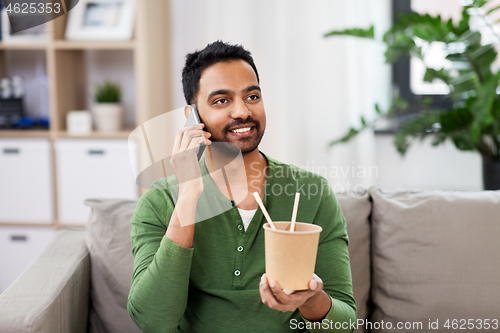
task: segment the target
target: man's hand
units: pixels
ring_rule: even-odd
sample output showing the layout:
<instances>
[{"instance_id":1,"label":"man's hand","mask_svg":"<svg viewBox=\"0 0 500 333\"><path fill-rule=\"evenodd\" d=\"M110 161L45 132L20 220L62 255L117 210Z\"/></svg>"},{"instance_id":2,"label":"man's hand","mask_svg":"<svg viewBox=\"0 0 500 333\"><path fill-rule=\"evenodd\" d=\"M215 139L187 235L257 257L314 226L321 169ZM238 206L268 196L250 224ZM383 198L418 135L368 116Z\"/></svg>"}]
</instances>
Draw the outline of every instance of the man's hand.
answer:
<instances>
[{"instance_id":1,"label":"man's hand","mask_svg":"<svg viewBox=\"0 0 500 333\"><path fill-rule=\"evenodd\" d=\"M283 291L277 282L272 280L268 282L266 274L262 274L259 289L262 302L271 308L283 312L299 310L303 317L311 321L318 321L324 318L330 309L331 305L331 299L323 290L323 281L314 273L313 278L309 283L309 290L296 291L288 295Z\"/></svg>"},{"instance_id":2,"label":"man's hand","mask_svg":"<svg viewBox=\"0 0 500 333\"><path fill-rule=\"evenodd\" d=\"M203 143L207 145L211 144L209 138L211 134L202 130L205 124L198 124L183 128L177 131L171 158L170 162L175 172L179 186L179 196L188 195L200 196L203 190L203 181L199 165L196 154L196 148L198 144Z\"/></svg>"},{"instance_id":3,"label":"man's hand","mask_svg":"<svg viewBox=\"0 0 500 333\"><path fill-rule=\"evenodd\" d=\"M166 232L166 236L181 247L192 248L193 244L195 218L197 201L203 190L203 181L196 153L197 144L204 143L208 145L212 144L209 138L211 134L202 130L205 124L198 124L183 128L177 131L170 163L175 171L179 186L179 193L177 202Z\"/></svg>"}]
</instances>

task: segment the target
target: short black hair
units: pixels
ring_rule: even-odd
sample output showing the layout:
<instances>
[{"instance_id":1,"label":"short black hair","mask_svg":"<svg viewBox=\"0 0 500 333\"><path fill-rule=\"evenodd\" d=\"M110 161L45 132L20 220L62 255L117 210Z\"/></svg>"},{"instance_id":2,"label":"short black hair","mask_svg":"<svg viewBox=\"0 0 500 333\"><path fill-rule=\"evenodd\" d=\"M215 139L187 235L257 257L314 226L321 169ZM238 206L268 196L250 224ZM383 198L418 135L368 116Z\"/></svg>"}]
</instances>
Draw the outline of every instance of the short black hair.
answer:
<instances>
[{"instance_id":1,"label":"short black hair","mask_svg":"<svg viewBox=\"0 0 500 333\"><path fill-rule=\"evenodd\" d=\"M259 76L257 70L250 52L240 45L232 45L218 40L208 45L203 49L186 55L186 62L182 72L182 81L184 96L187 104L192 104L195 97L199 90L199 81L204 70L212 65L221 62L225 62L233 60L242 60L248 63L253 69L257 77L257 81L259 82Z\"/></svg>"}]
</instances>

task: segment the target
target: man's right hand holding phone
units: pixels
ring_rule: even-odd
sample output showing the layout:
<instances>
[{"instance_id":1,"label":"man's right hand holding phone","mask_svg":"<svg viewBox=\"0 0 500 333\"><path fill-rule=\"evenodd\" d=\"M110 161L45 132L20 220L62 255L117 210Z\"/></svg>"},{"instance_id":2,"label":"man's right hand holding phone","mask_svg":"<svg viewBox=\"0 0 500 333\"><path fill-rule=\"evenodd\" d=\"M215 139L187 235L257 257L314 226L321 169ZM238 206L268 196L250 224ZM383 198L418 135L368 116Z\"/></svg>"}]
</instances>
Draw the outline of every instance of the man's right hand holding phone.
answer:
<instances>
[{"instance_id":1,"label":"man's right hand holding phone","mask_svg":"<svg viewBox=\"0 0 500 333\"><path fill-rule=\"evenodd\" d=\"M196 205L199 197L203 191L203 181L196 152L196 149L199 144L211 145L210 139L211 134L203 130L204 124L201 123L185 127L177 131L174 143L174 146L170 162L175 172L179 186L179 192L178 199L167 229L166 236L179 245L185 247L192 247L196 212Z\"/></svg>"},{"instance_id":2,"label":"man's right hand holding phone","mask_svg":"<svg viewBox=\"0 0 500 333\"><path fill-rule=\"evenodd\" d=\"M174 146L170 162L175 172L179 186L179 197L186 195L195 196L199 197L203 190L203 183L199 164L196 153L196 149L199 144L211 145L211 142L209 139L211 135L209 132L203 131L204 123L188 126L177 131L174 143Z\"/></svg>"}]
</instances>

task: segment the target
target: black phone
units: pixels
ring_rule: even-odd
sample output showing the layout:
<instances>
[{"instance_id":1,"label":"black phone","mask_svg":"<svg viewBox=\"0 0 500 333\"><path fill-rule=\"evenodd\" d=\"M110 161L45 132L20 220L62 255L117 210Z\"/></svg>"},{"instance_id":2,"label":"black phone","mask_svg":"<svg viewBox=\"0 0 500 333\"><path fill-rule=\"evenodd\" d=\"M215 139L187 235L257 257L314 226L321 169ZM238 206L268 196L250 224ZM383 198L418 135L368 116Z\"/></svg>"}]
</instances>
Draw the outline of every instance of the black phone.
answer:
<instances>
[{"instance_id":1,"label":"black phone","mask_svg":"<svg viewBox=\"0 0 500 333\"><path fill-rule=\"evenodd\" d=\"M185 127L197 124L201 124L202 123L199 116L197 109L195 105L191 105L192 109L186 122L184 126ZM198 160L200 160L203 154L206 145L202 143L203 144L199 144L196 150L196 152Z\"/></svg>"}]
</instances>

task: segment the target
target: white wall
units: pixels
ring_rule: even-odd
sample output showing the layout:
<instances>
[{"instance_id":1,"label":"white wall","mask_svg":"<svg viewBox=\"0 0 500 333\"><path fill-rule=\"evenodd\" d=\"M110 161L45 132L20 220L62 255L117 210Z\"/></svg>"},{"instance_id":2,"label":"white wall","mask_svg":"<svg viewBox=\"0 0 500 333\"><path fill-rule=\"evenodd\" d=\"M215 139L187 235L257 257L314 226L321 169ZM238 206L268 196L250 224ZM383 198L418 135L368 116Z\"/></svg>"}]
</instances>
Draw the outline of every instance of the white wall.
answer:
<instances>
[{"instance_id":1,"label":"white wall","mask_svg":"<svg viewBox=\"0 0 500 333\"><path fill-rule=\"evenodd\" d=\"M386 190L407 189L415 190L422 189L448 189L471 190L482 190L482 164L480 155L476 152L460 151L450 142L446 141L444 145L433 147L431 137L426 138L422 141L416 141L403 157L397 152L393 142L393 135L384 135L376 135L376 151L378 174L375 185Z\"/></svg>"}]
</instances>

